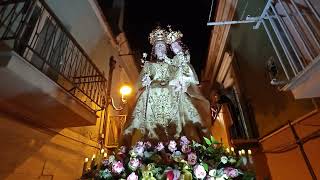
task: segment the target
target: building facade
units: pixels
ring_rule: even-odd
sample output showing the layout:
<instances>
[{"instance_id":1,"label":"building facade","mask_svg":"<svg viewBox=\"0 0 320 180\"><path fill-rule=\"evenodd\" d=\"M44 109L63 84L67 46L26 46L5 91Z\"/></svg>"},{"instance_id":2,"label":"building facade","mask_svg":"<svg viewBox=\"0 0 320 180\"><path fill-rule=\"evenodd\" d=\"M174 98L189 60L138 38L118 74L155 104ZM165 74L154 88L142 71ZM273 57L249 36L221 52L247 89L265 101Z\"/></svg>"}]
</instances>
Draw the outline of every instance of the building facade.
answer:
<instances>
[{"instance_id":1,"label":"building facade","mask_svg":"<svg viewBox=\"0 0 320 180\"><path fill-rule=\"evenodd\" d=\"M97 2L93 0L73 0L69 1L57 0L33 0L31 1L1 1L0 6L0 80L2 84L0 90L0 123L1 135L0 142L3 152L1 156L2 164L0 171L0 179L77 179L81 177L85 158L91 158L93 154L97 154L101 148L116 147L118 135L121 131L121 126L125 120L125 111L115 111L111 104L111 97L116 106L121 104L119 89L123 83L134 85L138 74L133 56L130 56L130 47L123 32L113 32ZM122 120L120 124L114 124L118 119Z\"/></svg>"},{"instance_id":2,"label":"building facade","mask_svg":"<svg viewBox=\"0 0 320 180\"><path fill-rule=\"evenodd\" d=\"M222 0L217 3L216 11L211 20L212 30L206 67L202 73L203 86L209 86L211 90L206 94L210 95L215 117L213 131L214 136L230 146L241 148L254 148L257 175L257 179L312 179L319 178L319 157L314 150L320 147L319 134L319 81L320 73L319 68L320 56L319 1L300 0L285 1L281 0L273 1L236 1Z\"/></svg>"}]
</instances>

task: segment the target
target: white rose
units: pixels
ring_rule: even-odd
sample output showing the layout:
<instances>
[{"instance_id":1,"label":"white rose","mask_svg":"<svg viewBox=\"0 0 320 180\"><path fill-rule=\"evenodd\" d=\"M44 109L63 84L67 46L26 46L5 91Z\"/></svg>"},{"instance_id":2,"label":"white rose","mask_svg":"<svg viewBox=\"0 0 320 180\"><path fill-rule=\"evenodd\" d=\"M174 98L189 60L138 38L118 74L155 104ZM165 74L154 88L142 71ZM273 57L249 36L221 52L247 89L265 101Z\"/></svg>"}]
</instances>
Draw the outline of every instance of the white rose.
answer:
<instances>
[{"instance_id":1,"label":"white rose","mask_svg":"<svg viewBox=\"0 0 320 180\"><path fill-rule=\"evenodd\" d=\"M228 162L228 158L226 156L222 156L221 158L221 162L224 164L226 164Z\"/></svg>"},{"instance_id":2,"label":"white rose","mask_svg":"<svg viewBox=\"0 0 320 180\"><path fill-rule=\"evenodd\" d=\"M111 163L115 162L115 157L116 156L112 155L110 156L109 157L109 163Z\"/></svg>"},{"instance_id":3,"label":"white rose","mask_svg":"<svg viewBox=\"0 0 320 180\"><path fill-rule=\"evenodd\" d=\"M147 57L147 53L144 52L143 54L143 58L146 58Z\"/></svg>"},{"instance_id":4,"label":"white rose","mask_svg":"<svg viewBox=\"0 0 320 180\"><path fill-rule=\"evenodd\" d=\"M127 180L138 180L138 176L133 172L127 177Z\"/></svg>"},{"instance_id":5,"label":"white rose","mask_svg":"<svg viewBox=\"0 0 320 180\"><path fill-rule=\"evenodd\" d=\"M173 152L177 149L176 145L177 147L177 143L175 141L171 140L169 143L168 148L171 152Z\"/></svg>"},{"instance_id":6,"label":"white rose","mask_svg":"<svg viewBox=\"0 0 320 180\"><path fill-rule=\"evenodd\" d=\"M209 176L214 177L216 176L217 172L217 170L215 169L213 169L209 171Z\"/></svg>"},{"instance_id":7,"label":"white rose","mask_svg":"<svg viewBox=\"0 0 320 180\"><path fill-rule=\"evenodd\" d=\"M194 168L194 173L197 179L204 179L206 176L206 172L203 166L201 165L196 165Z\"/></svg>"}]
</instances>

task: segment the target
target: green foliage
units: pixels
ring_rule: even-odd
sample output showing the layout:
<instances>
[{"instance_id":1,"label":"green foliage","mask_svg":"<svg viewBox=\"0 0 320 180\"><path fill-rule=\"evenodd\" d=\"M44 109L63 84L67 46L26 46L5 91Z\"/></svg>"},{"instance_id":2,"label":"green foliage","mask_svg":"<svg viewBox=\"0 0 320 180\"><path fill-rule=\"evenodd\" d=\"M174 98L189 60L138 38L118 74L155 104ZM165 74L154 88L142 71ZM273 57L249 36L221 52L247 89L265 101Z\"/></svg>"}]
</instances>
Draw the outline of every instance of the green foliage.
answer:
<instances>
[{"instance_id":1,"label":"green foliage","mask_svg":"<svg viewBox=\"0 0 320 180\"><path fill-rule=\"evenodd\" d=\"M206 143L206 144L210 146L212 143L212 141L205 137L204 138L204 139Z\"/></svg>"}]
</instances>

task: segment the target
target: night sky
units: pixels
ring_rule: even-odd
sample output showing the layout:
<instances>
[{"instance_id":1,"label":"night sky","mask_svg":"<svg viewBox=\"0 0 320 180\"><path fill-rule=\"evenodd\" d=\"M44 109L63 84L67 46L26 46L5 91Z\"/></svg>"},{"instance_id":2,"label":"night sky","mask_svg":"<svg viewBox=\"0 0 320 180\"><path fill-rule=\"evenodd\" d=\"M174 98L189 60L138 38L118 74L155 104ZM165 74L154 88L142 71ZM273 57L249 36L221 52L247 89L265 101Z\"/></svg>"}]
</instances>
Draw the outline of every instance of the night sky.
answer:
<instances>
[{"instance_id":1,"label":"night sky","mask_svg":"<svg viewBox=\"0 0 320 180\"><path fill-rule=\"evenodd\" d=\"M148 41L148 35L157 24L159 24L164 27L170 24L174 30L177 29L181 31L184 35L183 40L190 50L191 56L191 62L199 76L202 65L207 57L207 54L210 28L206 26L210 10L211 0L201 0L197 1L175 0L126 0L124 24L124 30L128 36L129 42L135 54L141 55L144 52L150 53L151 46Z\"/></svg>"}]
</instances>

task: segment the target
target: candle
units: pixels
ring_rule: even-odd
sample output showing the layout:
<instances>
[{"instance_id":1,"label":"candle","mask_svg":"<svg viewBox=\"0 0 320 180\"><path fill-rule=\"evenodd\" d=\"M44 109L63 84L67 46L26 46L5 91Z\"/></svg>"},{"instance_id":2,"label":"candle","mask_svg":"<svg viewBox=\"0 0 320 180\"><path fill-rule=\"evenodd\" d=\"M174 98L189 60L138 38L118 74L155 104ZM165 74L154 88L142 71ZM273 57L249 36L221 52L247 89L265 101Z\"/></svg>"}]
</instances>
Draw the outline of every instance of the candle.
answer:
<instances>
[{"instance_id":1,"label":"candle","mask_svg":"<svg viewBox=\"0 0 320 180\"><path fill-rule=\"evenodd\" d=\"M104 156L105 159L107 157L107 153L105 151Z\"/></svg>"},{"instance_id":2,"label":"candle","mask_svg":"<svg viewBox=\"0 0 320 180\"><path fill-rule=\"evenodd\" d=\"M101 149L101 154L105 153L104 152L104 149Z\"/></svg>"},{"instance_id":3,"label":"candle","mask_svg":"<svg viewBox=\"0 0 320 180\"><path fill-rule=\"evenodd\" d=\"M234 152L234 148L232 147L231 146L231 151Z\"/></svg>"},{"instance_id":4,"label":"candle","mask_svg":"<svg viewBox=\"0 0 320 180\"><path fill-rule=\"evenodd\" d=\"M249 149L248 151L249 163L252 164L253 164L253 162L252 151Z\"/></svg>"},{"instance_id":5,"label":"candle","mask_svg":"<svg viewBox=\"0 0 320 180\"><path fill-rule=\"evenodd\" d=\"M234 155L235 155L234 148L234 147L229 148L231 149L231 154Z\"/></svg>"},{"instance_id":6,"label":"candle","mask_svg":"<svg viewBox=\"0 0 320 180\"><path fill-rule=\"evenodd\" d=\"M245 155L245 150L243 148L241 151L242 156L243 155Z\"/></svg>"},{"instance_id":7,"label":"candle","mask_svg":"<svg viewBox=\"0 0 320 180\"><path fill-rule=\"evenodd\" d=\"M242 153L241 159L244 165L246 166L248 161L246 155L245 157Z\"/></svg>"},{"instance_id":8,"label":"candle","mask_svg":"<svg viewBox=\"0 0 320 180\"><path fill-rule=\"evenodd\" d=\"M227 153L231 153L230 152L229 148L226 148Z\"/></svg>"},{"instance_id":9,"label":"candle","mask_svg":"<svg viewBox=\"0 0 320 180\"><path fill-rule=\"evenodd\" d=\"M101 138L103 139L104 138L104 134L101 134Z\"/></svg>"},{"instance_id":10,"label":"candle","mask_svg":"<svg viewBox=\"0 0 320 180\"><path fill-rule=\"evenodd\" d=\"M90 167L92 170L95 164L95 161L93 160L97 157L95 156L97 155L93 154L92 159L90 166Z\"/></svg>"},{"instance_id":11,"label":"candle","mask_svg":"<svg viewBox=\"0 0 320 180\"><path fill-rule=\"evenodd\" d=\"M242 152L240 149L238 152L239 156L241 156Z\"/></svg>"},{"instance_id":12,"label":"candle","mask_svg":"<svg viewBox=\"0 0 320 180\"><path fill-rule=\"evenodd\" d=\"M85 159L83 167L83 171L82 174L85 174L87 169L87 164L89 160L90 159L86 158Z\"/></svg>"}]
</instances>

